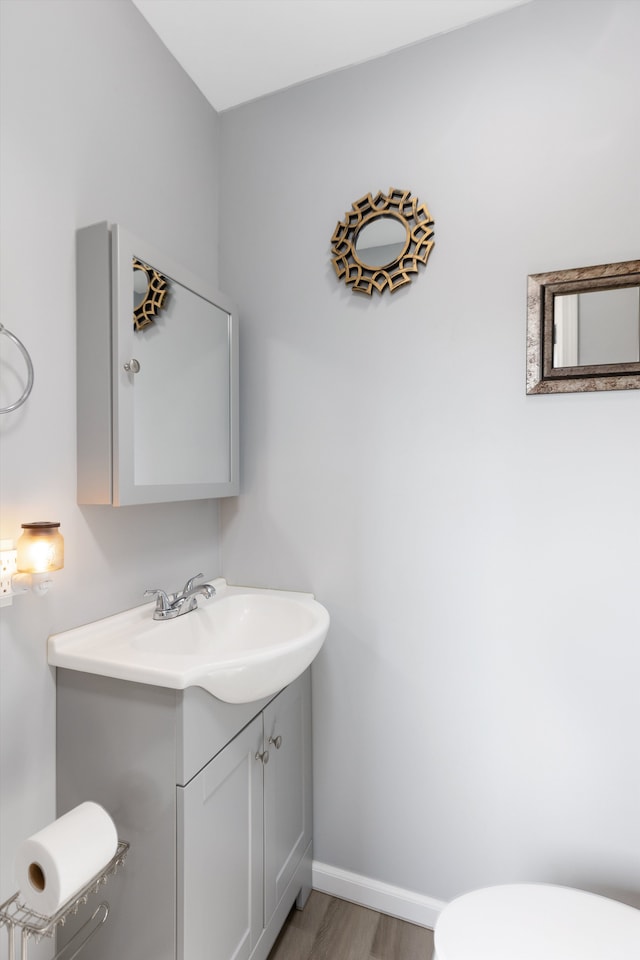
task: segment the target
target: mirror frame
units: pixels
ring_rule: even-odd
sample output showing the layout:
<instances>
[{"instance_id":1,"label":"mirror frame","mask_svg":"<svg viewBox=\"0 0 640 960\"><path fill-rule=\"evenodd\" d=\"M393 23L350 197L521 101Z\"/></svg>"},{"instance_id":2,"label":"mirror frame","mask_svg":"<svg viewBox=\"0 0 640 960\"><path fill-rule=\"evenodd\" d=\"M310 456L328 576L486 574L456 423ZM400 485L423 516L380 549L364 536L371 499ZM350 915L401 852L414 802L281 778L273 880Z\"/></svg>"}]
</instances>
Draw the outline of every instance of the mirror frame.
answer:
<instances>
[{"instance_id":1,"label":"mirror frame","mask_svg":"<svg viewBox=\"0 0 640 960\"><path fill-rule=\"evenodd\" d=\"M621 262L528 275L527 351L526 394L541 394L640 389L640 361L606 364L559 367L553 367L554 325L554 299L556 295L576 294L598 290L610 290L640 285L640 259Z\"/></svg>"},{"instance_id":2,"label":"mirror frame","mask_svg":"<svg viewBox=\"0 0 640 960\"><path fill-rule=\"evenodd\" d=\"M155 319L163 308L169 287L167 279L151 266L134 257L133 262L133 269L145 274L147 287L146 291L138 305L134 306L133 315L134 329L139 330L155 322Z\"/></svg>"},{"instance_id":3,"label":"mirror frame","mask_svg":"<svg viewBox=\"0 0 640 960\"><path fill-rule=\"evenodd\" d=\"M410 191L390 188L388 195L379 190L375 197L368 193L352 204L351 210L346 213L343 221L338 222L331 239L332 262L338 278L343 279L347 285L352 285L352 291L370 296L375 288L381 294L388 287L392 293L400 287L412 282L412 274L418 273L418 264L426 265L430 253L434 245L433 228L434 221L425 204L420 204ZM357 240L361 230L373 221L384 217L393 217L403 224L407 232L407 241L400 255L381 267L373 267L361 261L356 249Z\"/></svg>"}]
</instances>

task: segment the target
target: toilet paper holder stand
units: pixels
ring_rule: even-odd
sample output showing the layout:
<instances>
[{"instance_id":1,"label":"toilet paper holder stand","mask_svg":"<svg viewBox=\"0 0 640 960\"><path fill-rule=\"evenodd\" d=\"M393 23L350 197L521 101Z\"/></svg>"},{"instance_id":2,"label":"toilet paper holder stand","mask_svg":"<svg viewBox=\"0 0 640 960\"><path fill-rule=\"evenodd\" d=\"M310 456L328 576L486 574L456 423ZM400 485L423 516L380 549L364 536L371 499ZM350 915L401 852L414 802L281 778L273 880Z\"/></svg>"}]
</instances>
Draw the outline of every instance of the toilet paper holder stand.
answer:
<instances>
[{"instance_id":1,"label":"toilet paper holder stand","mask_svg":"<svg viewBox=\"0 0 640 960\"><path fill-rule=\"evenodd\" d=\"M127 842L121 840L111 861L53 916L46 917L32 911L19 902L19 891L0 906L0 926L6 925L8 934L8 960L28 960L28 943L32 937L36 942L45 937L52 937L58 927L63 926L70 917L76 914L81 906L87 903L90 896L98 891L125 861L129 846ZM107 901L102 901L93 912L91 916L74 934L71 938L56 954L53 960L74 960L107 920L110 908ZM17 953L18 938L20 942L20 954Z\"/></svg>"}]
</instances>

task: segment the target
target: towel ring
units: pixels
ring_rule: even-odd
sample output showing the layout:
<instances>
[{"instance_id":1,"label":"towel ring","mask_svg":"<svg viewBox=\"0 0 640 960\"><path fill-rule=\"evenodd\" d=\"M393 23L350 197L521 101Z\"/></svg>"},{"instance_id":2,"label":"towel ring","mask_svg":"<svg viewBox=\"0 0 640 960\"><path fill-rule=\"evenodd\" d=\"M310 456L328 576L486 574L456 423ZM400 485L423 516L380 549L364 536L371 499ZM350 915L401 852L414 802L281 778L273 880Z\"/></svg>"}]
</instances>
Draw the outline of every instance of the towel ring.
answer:
<instances>
[{"instance_id":1,"label":"towel ring","mask_svg":"<svg viewBox=\"0 0 640 960\"><path fill-rule=\"evenodd\" d=\"M5 407L0 407L0 414L4 414L9 413L18 408L26 401L33 387L34 376L33 365L28 351L21 341L2 324L0 322L0 333L4 333L19 349L23 356L27 367L28 377L28 381L24 391L17 401Z\"/></svg>"}]
</instances>

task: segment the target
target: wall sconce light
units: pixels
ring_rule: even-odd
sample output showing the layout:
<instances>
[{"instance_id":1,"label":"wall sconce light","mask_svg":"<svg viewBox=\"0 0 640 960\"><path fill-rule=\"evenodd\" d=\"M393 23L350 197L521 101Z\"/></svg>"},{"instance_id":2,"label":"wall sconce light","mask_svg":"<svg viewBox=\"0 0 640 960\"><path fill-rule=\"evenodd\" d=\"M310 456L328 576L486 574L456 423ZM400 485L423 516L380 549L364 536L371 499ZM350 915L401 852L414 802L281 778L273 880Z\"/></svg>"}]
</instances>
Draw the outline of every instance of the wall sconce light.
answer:
<instances>
[{"instance_id":1,"label":"wall sconce light","mask_svg":"<svg viewBox=\"0 0 640 960\"><path fill-rule=\"evenodd\" d=\"M14 596L31 591L39 595L44 595L52 584L51 573L64 567L64 540L59 530L60 522L41 521L21 524L23 532L19 539L15 549L11 540L0 540L0 606L11 605Z\"/></svg>"}]
</instances>

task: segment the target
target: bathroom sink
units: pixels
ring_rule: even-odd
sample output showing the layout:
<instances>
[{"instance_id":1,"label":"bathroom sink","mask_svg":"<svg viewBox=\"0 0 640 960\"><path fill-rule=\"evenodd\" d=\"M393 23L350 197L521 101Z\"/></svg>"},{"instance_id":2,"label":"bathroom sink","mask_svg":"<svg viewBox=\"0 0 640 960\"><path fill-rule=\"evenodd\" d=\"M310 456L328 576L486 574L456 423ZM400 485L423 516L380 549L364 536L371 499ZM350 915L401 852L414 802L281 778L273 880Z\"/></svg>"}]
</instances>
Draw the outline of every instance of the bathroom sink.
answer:
<instances>
[{"instance_id":1,"label":"bathroom sink","mask_svg":"<svg viewBox=\"0 0 640 960\"><path fill-rule=\"evenodd\" d=\"M50 664L80 671L178 689L199 685L217 698L232 703L250 702L275 694L305 671L321 648L329 628L329 613L311 594L227 585L222 578L211 581L217 592L211 599L199 598L198 609L171 620L152 620L154 602L50 637L47 656Z\"/></svg>"}]
</instances>

